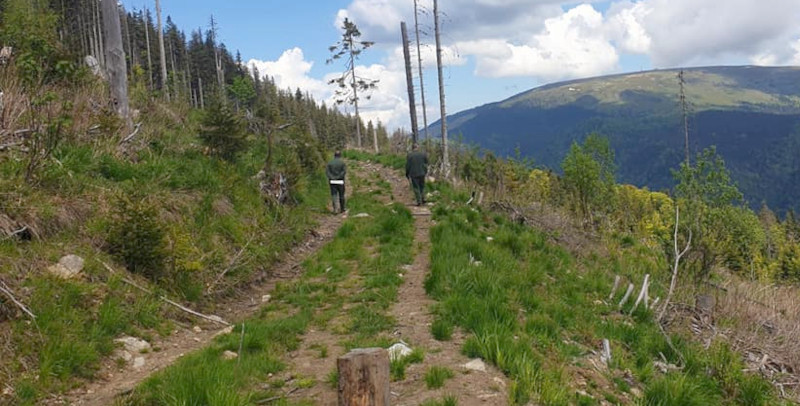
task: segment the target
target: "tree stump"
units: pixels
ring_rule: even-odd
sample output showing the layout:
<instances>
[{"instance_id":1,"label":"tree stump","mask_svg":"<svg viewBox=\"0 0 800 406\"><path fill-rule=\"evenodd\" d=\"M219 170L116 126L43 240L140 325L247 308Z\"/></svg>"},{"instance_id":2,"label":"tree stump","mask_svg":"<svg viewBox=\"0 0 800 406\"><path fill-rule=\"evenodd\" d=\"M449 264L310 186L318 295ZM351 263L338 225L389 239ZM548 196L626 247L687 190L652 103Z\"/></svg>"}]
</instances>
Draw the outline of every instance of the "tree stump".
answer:
<instances>
[{"instance_id":1,"label":"tree stump","mask_svg":"<svg viewBox=\"0 0 800 406\"><path fill-rule=\"evenodd\" d=\"M705 294L701 294L696 296L696 310L699 315L701 320L706 323L710 323L713 319L716 302L715 297L710 295Z\"/></svg>"},{"instance_id":2,"label":"tree stump","mask_svg":"<svg viewBox=\"0 0 800 406\"><path fill-rule=\"evenodd\" d=\"M389 387L390 377L389 359L388 352L381 348L370 348L366 349L356 349L338 358L337 365L339 374L338 395L338 406L388 406L390 402L390 391Z\"/></svg>"}]
</instances>

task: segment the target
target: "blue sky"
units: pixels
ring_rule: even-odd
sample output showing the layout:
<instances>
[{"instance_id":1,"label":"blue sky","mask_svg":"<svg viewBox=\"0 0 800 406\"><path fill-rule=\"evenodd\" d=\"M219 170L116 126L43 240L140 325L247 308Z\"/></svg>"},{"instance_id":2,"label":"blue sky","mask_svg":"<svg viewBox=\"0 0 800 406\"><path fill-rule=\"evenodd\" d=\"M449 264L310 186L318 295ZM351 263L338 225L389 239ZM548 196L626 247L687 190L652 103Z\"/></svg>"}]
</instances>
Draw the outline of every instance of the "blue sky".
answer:
<instances>
[{"instance_id":1,"label":"blue sky","mask_svg":"<svg viewBox=\"0 0 800 406\"><path fill-rule=\"evenodd\" d=\"M777 65L800 65L800 0L623 0L578 2L554 0L438 0L442 14L447 109L451 113L503 99L537 86L557 81L615 73L684 66L744 64ZM413 28L413 0L241 0L226 2L207 0L162 0L163 15L170 15L178 26L187 31L207 27L212 13L220 26L220 38L230 50L240 50L244 61L275 77L280 86L308 90L319 100L330 100L332 88L324 83L342 67L324 64L329 55L327 47L338 39L341 20L346 16L359 25L365 39L376 41L376 46L365 52L358 69L362 75L382 80L371 100L363 102L363 116L381 121L391 127L408 126L405 79L400 48L399 21L404 20ZM423 12L420 16L423 29L426 97L430 122L438 118L437 82L434 61L431 9L432 0L419 0ZM121 1L128 8L154 7L154 1Z\"/></svg>"}]
</instances>

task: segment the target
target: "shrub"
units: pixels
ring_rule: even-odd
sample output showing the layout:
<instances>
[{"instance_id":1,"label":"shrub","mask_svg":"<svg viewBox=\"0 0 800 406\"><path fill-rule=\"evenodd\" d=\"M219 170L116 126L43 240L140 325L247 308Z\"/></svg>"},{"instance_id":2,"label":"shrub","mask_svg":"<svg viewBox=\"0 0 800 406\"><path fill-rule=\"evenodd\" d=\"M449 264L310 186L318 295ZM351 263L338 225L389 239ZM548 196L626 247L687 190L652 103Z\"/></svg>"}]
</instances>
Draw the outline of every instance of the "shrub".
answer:
<instances>
[{"instance_id":1,"label":"shrub","mask_svg":"<svg viewBox=\"0 0 800 406\"><path fill-rule=\"evenodd\" d=\"M124 196L119 199L107 237L107 247L109 252L117 257L127 268L130 272L142 274L152 280L159 280L163 275L166 251L164 232L159 223L155 207L145 200L132 199Z\"/></svg>"},{"instance_id":2,"label":"shrub","mask_svg":"<svg viewBox=\"0 0 800 406\"><path fill-rule=\"evenodd\" d=\"M202 128L200 132L200 137L203 142L210 150L213 155L228 161L233 161L236 157L244 148L246 144L246 134L243 123L236 114L232 111L228 105L219 101L216 101L211 104L202 121Z\"/></svg>"}]
</instances>

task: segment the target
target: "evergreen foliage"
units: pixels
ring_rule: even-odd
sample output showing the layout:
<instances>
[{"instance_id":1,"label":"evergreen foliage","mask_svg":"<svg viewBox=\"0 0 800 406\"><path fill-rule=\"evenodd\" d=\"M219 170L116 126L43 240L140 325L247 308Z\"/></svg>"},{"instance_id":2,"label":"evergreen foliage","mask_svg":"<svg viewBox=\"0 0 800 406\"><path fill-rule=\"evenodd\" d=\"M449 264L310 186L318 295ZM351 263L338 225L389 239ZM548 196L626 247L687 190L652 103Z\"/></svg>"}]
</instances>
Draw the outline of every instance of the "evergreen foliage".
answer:
<instances>
[{"instance_id":1,"label":"evergreen foliage","mask_svg":"<svg viewBox=\"0 0 800 406\"><path fill-rule=\"evenodd\" d=\"M230 108L226 103L215 100L205 114L202 124L203 126L200 132L200 137L203 142L210 150L212 154L218 157L232 162L236 157L246 146L246 135L242 121Z\"/></svg>"}]
</instances>

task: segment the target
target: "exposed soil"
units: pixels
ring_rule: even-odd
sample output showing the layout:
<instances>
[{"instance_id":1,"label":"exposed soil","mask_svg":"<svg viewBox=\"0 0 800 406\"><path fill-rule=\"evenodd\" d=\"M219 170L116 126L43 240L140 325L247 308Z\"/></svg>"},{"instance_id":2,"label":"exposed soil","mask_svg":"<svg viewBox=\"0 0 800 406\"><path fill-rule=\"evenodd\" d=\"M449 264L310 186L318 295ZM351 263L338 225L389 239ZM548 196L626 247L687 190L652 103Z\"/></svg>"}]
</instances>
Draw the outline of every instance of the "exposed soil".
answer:
<instances>
[{"instance_id":1,"label":"exposed soil","mask_svg":"<svg viewBox=\"0 0 800 406\"><path fill-rule=\"evenodd\" d=\"M459 405L507 405L507 378L500 372L487 364L485 372L467 371L462 366L471 360L461 354L460 350L465 339L464 333L455 332L452 340L444 342L435 341L429 329L433 319L430 308L434 301L429 298L424 289L424 280L429 268L429 231L432 226L430 207L409 206L415 218L415 232L416 254L413 263L404 269L404 283L399 289L397 302L390 312L396 321L392 335L414 348L421 348L425 354L424 362L407 366L405 380L391 383L392 405L418 405L429 399L440 399L447 395L457 396ZM311 400L319 406L335 406L337 402L337 391L325 382L328 375L336 368L336 358L344 354L344 349L340 344L342 337L329 332L312 330L304 335L300 349L289 354L290 367L286 379L303 378L316 380L317 384L310 388L296 391L288 395L293 399ZM414 200L408 182L396 172L381 166L366 164L367 172L377 171L382 179L390 182L392 189L392 198L410 205ZM427 390L424 375L431 366L448 367L456 375L447 381L442 389ZM320 347L328 348L328 357L320 357ZM389 203L389 196L378 197Z\"/></svg>"}]
</instances>

